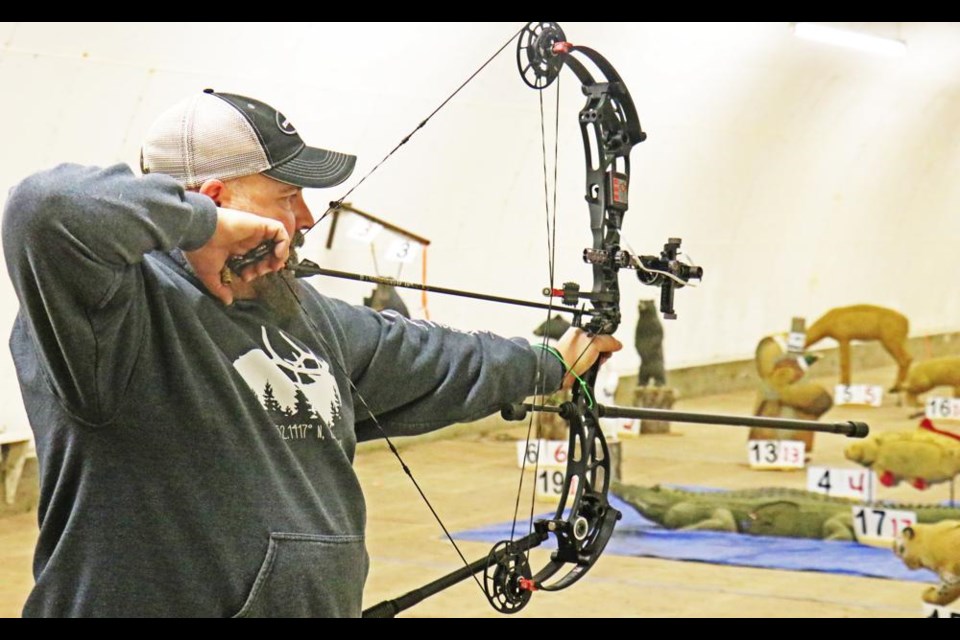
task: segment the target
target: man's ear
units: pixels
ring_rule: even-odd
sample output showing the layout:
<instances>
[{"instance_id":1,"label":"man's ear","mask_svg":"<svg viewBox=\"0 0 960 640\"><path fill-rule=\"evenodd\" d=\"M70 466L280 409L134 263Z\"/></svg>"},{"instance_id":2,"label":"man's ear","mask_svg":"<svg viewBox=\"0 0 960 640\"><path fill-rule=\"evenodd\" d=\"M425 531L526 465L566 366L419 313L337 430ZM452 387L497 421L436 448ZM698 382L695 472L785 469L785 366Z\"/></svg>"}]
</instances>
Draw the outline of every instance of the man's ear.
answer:
<instances>
[{"instance_id":1,"label":"man's ear","mask_svg":"<svg viewBox=\"0 0 960 640\"><path fill-rule=\"evenodd\" d=\"M218 206L222 206L222 201L226 193L227 187L223 181L216 179L209 179L202 184L199 189L199 193L207 196L213 200Z\"/></svg>"}]
</instances>

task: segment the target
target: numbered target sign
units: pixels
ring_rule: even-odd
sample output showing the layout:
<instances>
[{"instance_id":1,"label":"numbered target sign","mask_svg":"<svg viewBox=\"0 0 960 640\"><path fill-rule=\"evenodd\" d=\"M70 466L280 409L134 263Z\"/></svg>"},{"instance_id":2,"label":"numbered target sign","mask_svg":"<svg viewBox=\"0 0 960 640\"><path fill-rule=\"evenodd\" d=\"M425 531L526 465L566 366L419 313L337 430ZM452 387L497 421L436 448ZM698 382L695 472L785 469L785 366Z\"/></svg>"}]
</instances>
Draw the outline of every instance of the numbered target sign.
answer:
<instances>
[{"instance_id":1,"label":"numbered target sign","mask_svg":"<svg viewBox=\"0 0 960 640\"><path fill-rule=\"evenodd\" d=\"M619 437L637 437L639 434L640 424L640 420L626 419L617 422L617 430L616 432Z\"/></svg>"},{"instance_id":2,"label":"numbered target sign","mask_svg":"<svg viewBox=\"0 0 960 640\"><path fill-rule=\"evenodd\" d=\"M356 218L353 222L348 233L348 237L359 242L369 243L373 241L376 236L383 230L383 226L375 222L362 218Z\"/></svg>"},{"instance_id":3,"label":"numbered target sign","mask_svg":"<svg viewBox=\"0 0 960 640\"><path fill-rule=\"evenodd\" d=\"M897 536L906 528L915 524L917 520L915 512L910 511L886 509L877 507L861 506L854 506L852 509L854 534L858 542L874 546L889 547Z\"/></svg>"},{"instance_id":4,"label":"numbered target sign","mask_svg":"<svg viewBox=\"0 0 960 640\"><path fill-rule=\"evenodd\" d=\"M806 334L802 332L789 332L787 339L787 347L789 351L799 352L803 351L805 344Z\"/></svg>"},{"instance_id":5,"label":"numbered target sign","mask_svg":"<svg viewBox=\"0 0 960 640\"><path fill-rule=\"evenodd\" d=\"M797 469L805 467L805 443L801 441L787 440L753 440L748 442L747 450L749 466L755 469L772 470L781 469Z\"/></svg>"},{"instance_id":6,"label":"numbered target sign","mask_svg":"<svg viewBox=\"0 0 960 640\"><path fill-rule=\"evenodd\" d=\"M414 241L406 238L398 237L389 244L383 256L386 260L403 263L410 263L417 259L420 253L421 245Z\"/></svg>"},{"instance_id":7,"label":"numbered target sign","mask_svg":"<svg viewBox=\"0 0 960 640\"><path fill-rule=\"evenodd\" d=\"M836 385L834 403L837 405L864 405L878 407L882 405L883 389L880 385Z\"/></svg>"},{"instance_id":8,"label":"numbered target sign","mask_svg":"<svg viewBox=\"0 0 960 640\"><path fill-rule=\"evenodd\" d=\"M872 502L876 478L875 473L866 469L847 469L812 466L807 469L807 490L832 496L858 499L867 502Z\"/></svg>"},{"instance_id":9,"label":"numbered target sign","mask_svg":"<svg viewBox=\"0 0 960 640\"><path fill-rule=\"evenodd\" d=\"M930 397L926 402L926 409L925 413L927 418L934 419L960 420L960 398Z\"/></svg>"},{"instance_id":10,"label":"numbered target sign","mask_svg":"<svg viewBox=\"0 0 960 640\"><path fill-rule=\"evenodd\" d=\"M536 498L540 500L558 502L562 493L565 476L565 471L560 469L538 469L536 479ZM571 480L571 485L569 494L571 497L575 496L578 479L574 476Z\"/></svg>"},{"instance_id":11,"label":"numbered target sign","mask_svg":"<svg viewBox=\"0 0 960 640\"><path fill-rule=\"evenodd\" d=\"M922 613L923 617L930 618L960 618L960 609L959 609L925 603L923 604Z\"/></svg>"},{"instance_id":12,"label":"numbered target sign","mask_svg":"<svg viewBox=\"0 0 960 640\"><path fill-rule=\"evenodd\" d=\"M541 461L541 465L552 467L559 467L566 468L567 464L568 441L544 441L544 446L541 450L545 452Z\"/></svg>"},{"instance_id":13,"label":"numbered target sign","mask_svg":"<svg viewBox=\"0 0 960 640\"><path fill-rule=\"evenodd\" d=\"M541 439L532 441L517 441L517 447L518 467L522 468L535 466L546 467L566 467L568 445L568 441L554 441Z\"/></svg>"}]
</instances>

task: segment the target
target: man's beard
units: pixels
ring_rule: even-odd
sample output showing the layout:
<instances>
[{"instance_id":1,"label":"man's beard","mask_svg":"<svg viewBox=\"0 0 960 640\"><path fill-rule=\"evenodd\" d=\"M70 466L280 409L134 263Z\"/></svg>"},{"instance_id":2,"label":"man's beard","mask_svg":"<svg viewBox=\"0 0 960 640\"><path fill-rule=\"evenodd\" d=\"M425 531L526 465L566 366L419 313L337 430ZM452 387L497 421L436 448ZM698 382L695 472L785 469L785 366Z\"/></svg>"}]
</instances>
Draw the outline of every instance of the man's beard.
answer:
<instances>
[{"instance_id":1,"label":"man's beard","mask_svg":"<svg viewBox=\"0 0 960 640\"><path fill-rule=\"evenodd\" d=\"M296 291L295 272L289 269L283 270L266 274L251 281L252 286L256 299L271 311L279 322L287 324L300 314L302 310ZM304 241L303 234L297 230L290 245L288 265L297 265L298 259L296 248L302 246Z\"/></svg>"},{"instance_id":2,"label":"man's beard","mask_svg":"<svg viewBox=\"0 0 960 640\"><path fill-rule=\"evenodd\" d=\"M295 277L294 272L286 269L279 272L270 273L255 279L251 283L256 299L261 303L283 324L287 324L301 312L300 304L295 291Z\"/></svg>"}]
</instances>

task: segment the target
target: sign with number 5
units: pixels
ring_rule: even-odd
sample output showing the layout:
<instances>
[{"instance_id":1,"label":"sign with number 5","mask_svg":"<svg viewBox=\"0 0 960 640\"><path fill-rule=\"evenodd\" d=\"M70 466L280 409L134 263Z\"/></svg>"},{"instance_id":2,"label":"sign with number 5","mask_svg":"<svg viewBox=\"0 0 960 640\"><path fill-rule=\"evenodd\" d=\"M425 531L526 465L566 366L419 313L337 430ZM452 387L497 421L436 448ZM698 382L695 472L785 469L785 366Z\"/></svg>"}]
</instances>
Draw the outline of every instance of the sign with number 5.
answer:
<instances>
[{"instance_id":1,"label":"sign with number 5","mask_svg":"<svg viewBox=\"0 0 960 640\"><path fill-rule=\"evenodd\" d=\"M834 401L836 405L864 405L878 407L882 405L883 389L880 385L836 385Z\"/></svg>"}]
</instances>

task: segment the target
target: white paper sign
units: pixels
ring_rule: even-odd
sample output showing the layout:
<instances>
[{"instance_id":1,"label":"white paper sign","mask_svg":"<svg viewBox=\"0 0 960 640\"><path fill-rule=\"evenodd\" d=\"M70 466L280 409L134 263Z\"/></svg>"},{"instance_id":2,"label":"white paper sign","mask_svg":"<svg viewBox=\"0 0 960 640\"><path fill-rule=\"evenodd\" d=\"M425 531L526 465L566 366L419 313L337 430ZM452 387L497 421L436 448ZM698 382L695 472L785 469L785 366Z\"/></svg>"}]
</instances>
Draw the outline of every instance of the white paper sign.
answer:
<instances>
[{"instance_id":1,"label":"white paper sign","mask_svg":"<svg viewBox=\"0 0 960 640\"><path fill-rule=\"evenodd\" d=\"M545 499L558 499L562 491L564 478L564 471L557 469L541 469L537 471L536 486L536 494L538 498Z\"/></svg>"},{"instance_id":2,"label":"white paper sign","mask_svg":"<svg viewBox=\"0 0 960 640\"><path fill-rule=\"evenodd\" d=\"M960 420L960 398L930 397L925 404L926 409L925 414L927 418L934 419Z\"/></svg>"},{"instance_id":3,"label":"white paper sign","mask_svg":"<svg viewBox=\"0 0 960 640\"><path fill-rule=\"evenodd\" d=\"M557 467L566 468L567 460L568 441L554 441L541 439L532 441L517 441L517 451L518 467L524 468L524 466Z\"/></svg>"},{"instance_id":4,"label":"white paper sign","mask_svg":"<svg viewBox=\"0 0 960 640\"><path fill-rule=\"evenodd\" d=\"M864 405L878 407L882 405L883 391L882 385L836 385L835 390L834 405Z\"/></svg>"},{"instance_id":5,"label":"white paper sign","mask_svg":"<svg viewBox=\"0 0 960 640\"><path fill-rule=\"evenodd\" d=\"M807 491L821 493L831 496L858 499L870 503L873 499L873 490L876 485L876 476L874 472L867 469L853 469L833 468L818 466L810 466L807 472Z\"/></svg>"},{"instance_id":6,"label":"white paper sign","mask_svg":"<svg viewBox=\"0 0 960 640\"><path fill-rule=\"evenodd\" d=\"M886 509L878 507L852 506L854 534L858 542L875 546L890 546L896 537L906 528L915 524L917 520L915 512L910 511Z\"/></svg>"},{"instance_id":7,"label":"white paper sign","mask_svg":"<svg viewBox=\"0 0 960 640\"><path fill-rule=\"evenodd\" d=\"M617 422L618 428L616 432L618 437L637 437L639 434L641 423L640 419L622 419Z\"/></svg>"},{"instance_id":8,"label":"white paper sign","mask_svg":"<svg viewBox=\"0 0 960 640\"><path fill-rule=\"evenodd\" d=\"M360 242L368 243L372 242L377 235L385 228L379 224L364 218L357 217L353 221L347 235L351 239Z\"/></svg>"},{"instance_id":9,"label":"white paper sign","mask_svg":"<svg viewBox=\"0 0 960 640\"><path fill-rule=\"evenodd\" d=\"M789 332L787 339L787 346L789 351L803 351L805 344L806 333L801 332Z\"/></svg>"},{"instance_id":10,"label":"white paper sign","mask_svg":"<svg viewBox=\"0 0 960 640\"><path fill-rule=\"evenodd\" d=\"M768 470L775 469L797 469L805 467L805 443L801 441L789 440L752 440L747 443L748 462L751 468Z\"/></svg>"},{"instance_id":11,"label":"white paper sign","mask_svg":"<svg viewBox=\"0 0 960 640\"><path fill-rule=\"evenodd\" d=\"M564 469L538 469L536 480L536 499L558 502L562 493L565 476ZM578 479L573 477L571 483L569 494L570 497L575 496Z\"/></svg>"},{"instance_id":12,"label":"white paper sign","mask_svg":"<svg viewBox=\"0 0 960 640\"><path fill-rule=\"evenodd\" d=\"M389 261L404 263L410 263L417 259L421 250L421 245L409 239L398 237L391 242L386 250L383 254L383 258Z\"/></svg>"},{"instance_id":13,"label":"white paper sign","mask_svg":"<svg viewBox=\"0 0 960 640\"><path fill-rule=\"evenodd\" d=\"M951 608L949 607L924 603L922 609L923 618L960 618L960 609Z\"/></svg>"}]
</instances>

